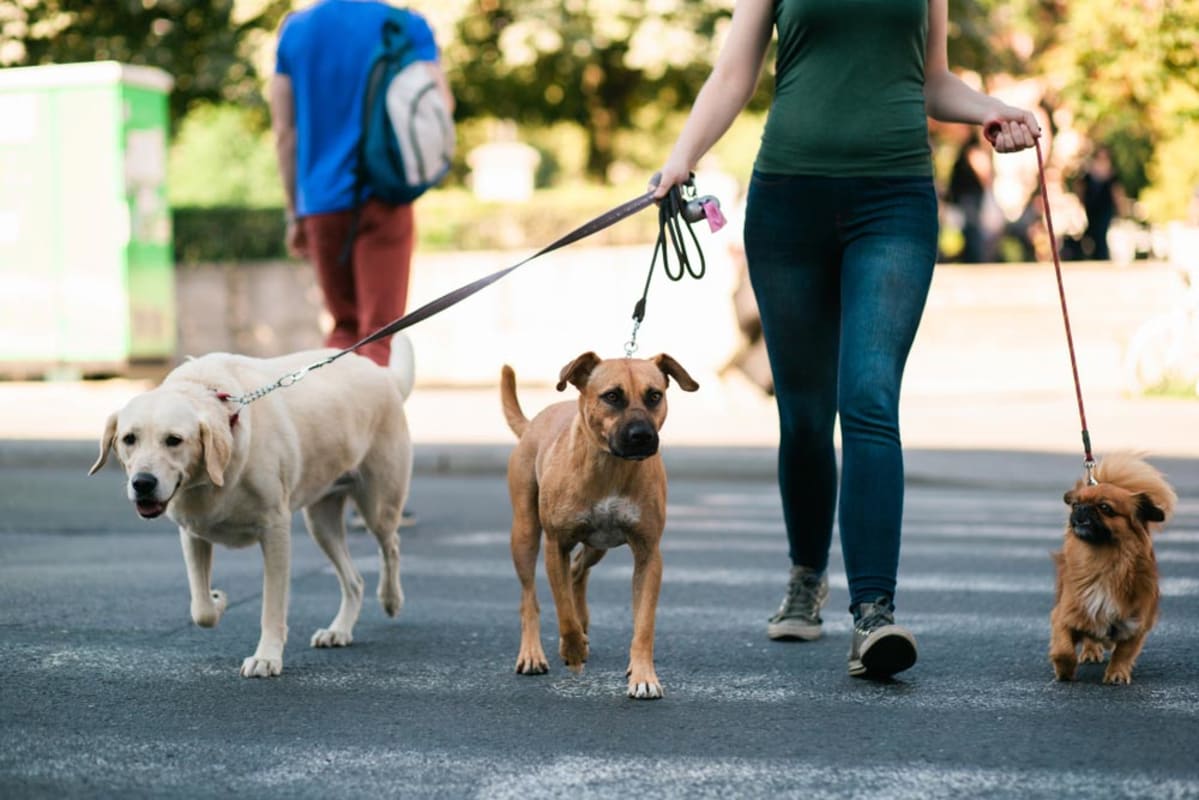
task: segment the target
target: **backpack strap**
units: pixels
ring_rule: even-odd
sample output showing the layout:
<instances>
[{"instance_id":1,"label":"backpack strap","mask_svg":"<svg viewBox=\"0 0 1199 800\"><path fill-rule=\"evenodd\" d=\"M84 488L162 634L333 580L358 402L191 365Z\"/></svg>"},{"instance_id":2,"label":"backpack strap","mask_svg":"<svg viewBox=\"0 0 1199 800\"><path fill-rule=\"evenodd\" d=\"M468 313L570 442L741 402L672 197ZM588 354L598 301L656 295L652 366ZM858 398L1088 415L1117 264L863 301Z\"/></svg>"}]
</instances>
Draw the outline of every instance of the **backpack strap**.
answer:
<instances>
[{"instance_id":1,"label":"backpack strap","mask_svg":"<svg viewBox=\"0 0 1199 800\"><path fill-rule=\"evenodd\" d=\"M381 48L371 65L363 98L360 135L357 146L357 159L354 171L354 179L352 214L349 231L338 262L343 266L348 266L351 260L353 245L358 232L362 208L365 202L366 178L366 144L374 106L379 92L385 89L382 85L386 72L387 60L406 46L408 39L399 15L407 15L407 10L395 9L397 13L385 20L381 31L382 43Z\"/></svg>"}]
</instances>

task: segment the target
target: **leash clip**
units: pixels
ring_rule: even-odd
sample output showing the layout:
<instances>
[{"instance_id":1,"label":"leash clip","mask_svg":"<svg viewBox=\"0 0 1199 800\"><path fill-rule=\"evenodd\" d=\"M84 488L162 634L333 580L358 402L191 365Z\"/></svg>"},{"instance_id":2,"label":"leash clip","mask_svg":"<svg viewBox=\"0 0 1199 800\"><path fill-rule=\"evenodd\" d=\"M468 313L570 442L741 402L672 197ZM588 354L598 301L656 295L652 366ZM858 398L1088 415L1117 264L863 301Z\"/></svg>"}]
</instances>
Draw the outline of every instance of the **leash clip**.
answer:
<instances>
[{"instance_id":1,"label":"leash clip","mask_svg":"<svg viewBox=\"0 0 1199 800\"><path fill-rule=\"evenodd\" d=\"M297 383L305 377L314 367L310 365L302 368L282 377L277 381L276 386L280 388L285 388Z\"/></svg>"},{"instance_id":2,"label":"leash clip","mask_svg":"<svg viewBox=\"0 0 1199 800\"><path fill-rule=\"evenodd\" d=\"M630 339L624 345L625 354L626 358L631 358L638 348L636 341L639 328L641 324L641 319L635 319Z\"/></svg>"},{"instance_id":3,"label":"leash clip","mask_svg":"<svg viewBox=\"0 0 1199 800\"><path fill-rule=\"evenodd\" d=\"M1094 470L1097 462L1092 458L1087 458L1084 462L1084 466L1087 475L1086 480L1087 485L1092 486L1098 485L1098 481L1094 476Z\"/></svg>"}]
</instances>

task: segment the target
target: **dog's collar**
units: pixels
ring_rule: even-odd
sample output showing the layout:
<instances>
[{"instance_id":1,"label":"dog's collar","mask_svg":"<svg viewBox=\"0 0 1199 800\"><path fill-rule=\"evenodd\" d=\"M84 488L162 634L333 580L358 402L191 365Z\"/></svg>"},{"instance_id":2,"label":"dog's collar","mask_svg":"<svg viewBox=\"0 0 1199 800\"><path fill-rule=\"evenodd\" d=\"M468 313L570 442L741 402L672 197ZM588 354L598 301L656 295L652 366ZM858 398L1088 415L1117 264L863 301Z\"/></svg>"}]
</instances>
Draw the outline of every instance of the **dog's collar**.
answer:
<instances>
[{"instance_id":1,"label":"dog's collar","mask_svg":"<svg viewBox=\"0 0 1199 800\"><path fill-rule=\"evenodd\" d=\"M232 402L235 398L230 393L214 389L213 390L217 399L222 402ZM238 421L241 409L244 404L242 404L229 416L229 423L231 429L235 428Z\"/></svg>"}]
</instances>

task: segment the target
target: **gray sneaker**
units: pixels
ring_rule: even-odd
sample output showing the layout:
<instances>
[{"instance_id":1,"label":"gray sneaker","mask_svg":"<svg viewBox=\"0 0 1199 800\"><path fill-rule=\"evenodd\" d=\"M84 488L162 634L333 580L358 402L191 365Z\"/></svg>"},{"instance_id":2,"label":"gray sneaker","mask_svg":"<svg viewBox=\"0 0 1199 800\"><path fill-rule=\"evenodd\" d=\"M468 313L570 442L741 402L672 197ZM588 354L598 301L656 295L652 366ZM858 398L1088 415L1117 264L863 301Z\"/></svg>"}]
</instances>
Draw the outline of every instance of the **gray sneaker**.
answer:
<instances>
[{"instance_id":1,"label":"gray sneaker","mask_svg":"<svg viewBox=\"0 0 1199 800\"><path fill-rule=\"evenodd\" d=\"M914 635L902 626L895 624L890 598L883 596L874 601L860 604L856 610L851 649L849 654L848 669L850 675L877 678L886 678L913 666L918 658Z\"/></svg>"},{"instance_id":2,"label":"gray sneaker","mask_svg":"<svg viewBox=\"0 0 1199 800\"><path fill-rule=\"evenodd\" d=\"M770 639L811 641L821 637L822 621L819 612L829 596L827 575L801 566L792 566L786 595L777 612L770 618L767 632Z\"/></svg>"}]
</instances>

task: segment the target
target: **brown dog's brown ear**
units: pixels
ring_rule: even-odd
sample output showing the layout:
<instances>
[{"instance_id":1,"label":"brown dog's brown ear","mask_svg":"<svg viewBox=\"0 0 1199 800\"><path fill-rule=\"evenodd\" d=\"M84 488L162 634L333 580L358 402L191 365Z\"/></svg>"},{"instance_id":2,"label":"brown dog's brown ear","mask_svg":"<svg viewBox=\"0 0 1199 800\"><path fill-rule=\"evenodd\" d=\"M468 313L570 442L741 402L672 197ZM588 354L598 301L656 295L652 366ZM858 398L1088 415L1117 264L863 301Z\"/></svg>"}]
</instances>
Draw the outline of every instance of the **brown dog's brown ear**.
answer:
<instances>
[{"instance_id":1,"label":"brown dog's brown ear","mask_svg":"<svg viewBox=\"0 0 1199 800\"><path fill-rule=\"evenodd\" d=\"M97 461L93 464L88 473L89 475L93 475L103 467L115 441L118 413L114 411L108 418L106 422L105 429L100 440L100 451Z\"/></svg>"},{"instance_id":2,"label":"brown dog's brown ear","mask_svg":"<svg viewBox=\"0 0 1199 800\"><path fill-rule=\"evenodd\" d=\"M1063 500L1066 505L1072 506L1074 504L1076 497L1075 489L1071 489L1063 495Z\"/></svg>"},{"instance_id":3,"label":"brown dog's brown ear","mask_svg":"<svg viewBox=\"0 0 1199 800\"><path fill-rule=\"evenodd\" d=\"M669 378L673 377L684 391L693 392L699 388L698 384L676 360L667 354L663 353L649 359Z\"/></svg>"},{"instance_id":4,"label":"brown dog's brown ear","mask_svg":"<svg viewBox=\"0 0 1199 800\"><path fill-rule=\"evenodd\" d=\"M224 485L224 473L232 457L232 433L227 425L211 425L206 422L200 422L200 432L205 468L212 483L219 487Z\"/></svg>"},{"instance_id":5,"label":"brown dog's brown ear","mask_svg":"<svg viewBox=\"0 0 1199 800\"><path fill-rule=\"evenodd\" d=\"M1137 514L1140 519L1145 522L1164 522L1166 517L1165 513L1162 509L1155 505L1153 501L1147 494L1143 493L1136 495L1137 507Z\"/></svg>"},{"instance_id":6,"label":"brown dog's brown ear","mask_svg":"<svg viewBox=\"0 0 1199 800\"><path fill-rule=\"evenodd\" d=\"M559 381L555 388L559 391L563 391L569 383L581 389L585 386L591 372L602 360L594 352L588 351L579 356L561 369Z\"/></svg>"}]
</instances>

